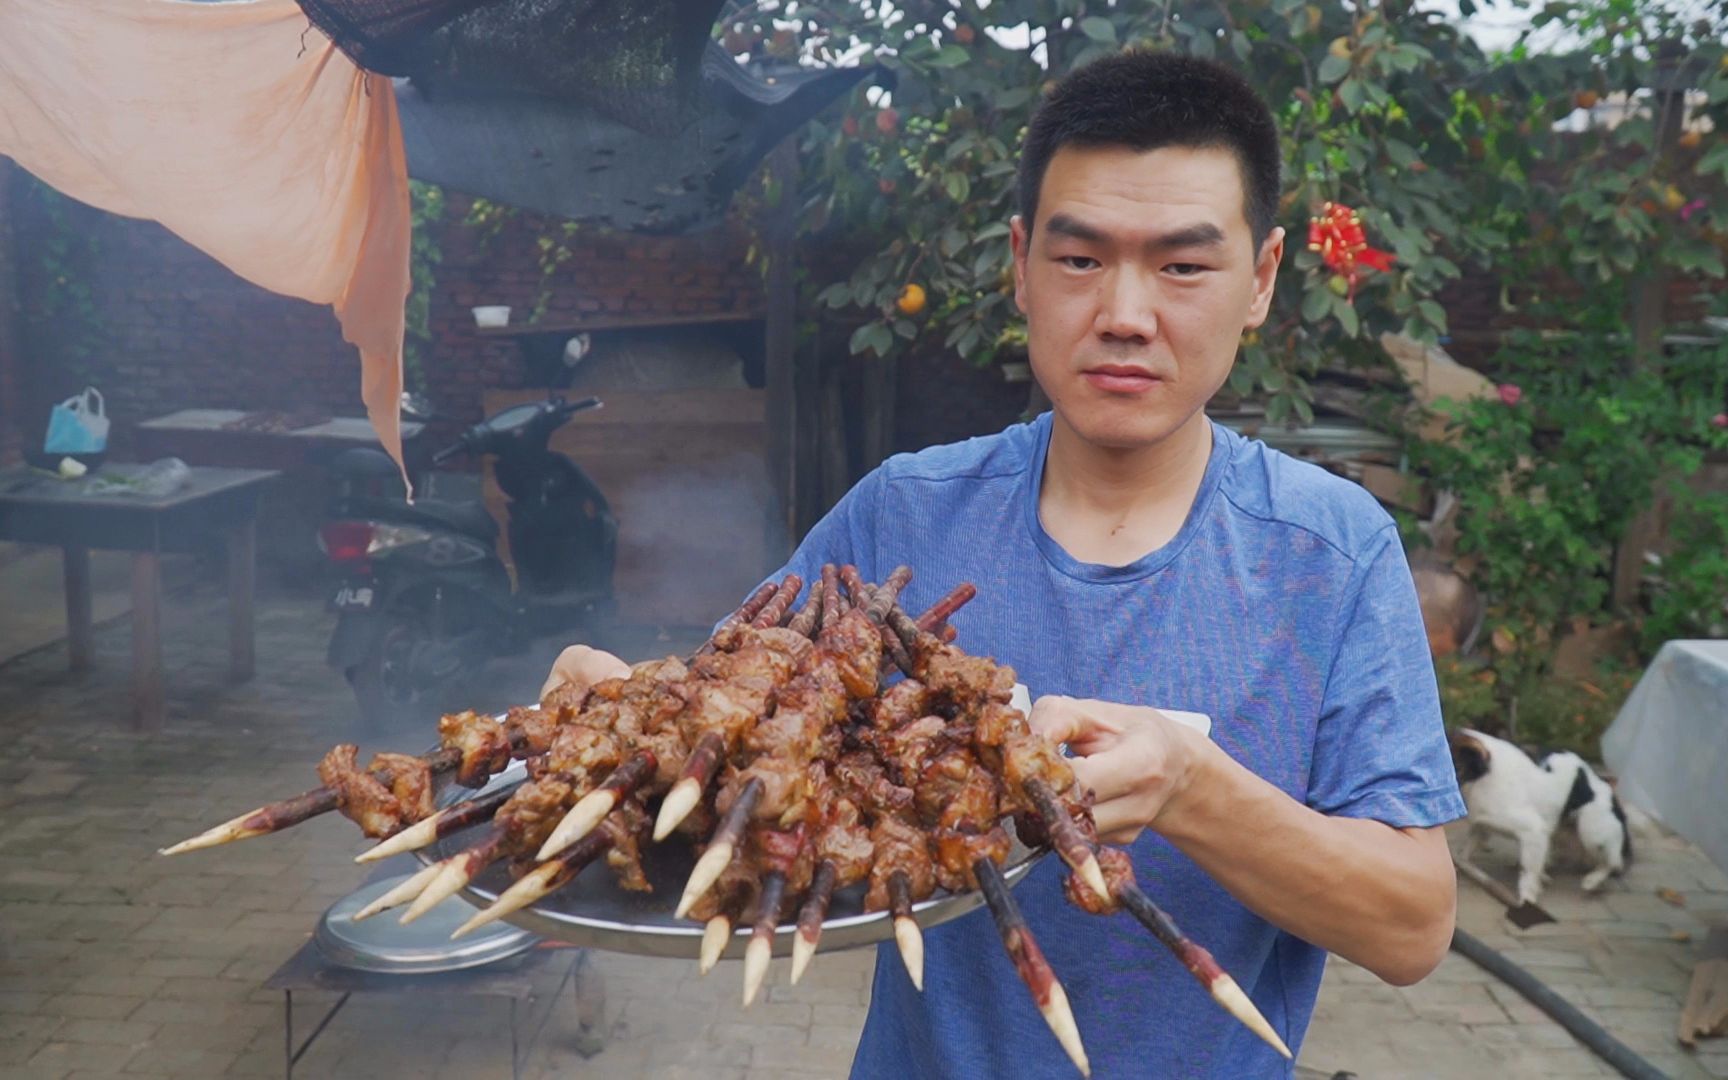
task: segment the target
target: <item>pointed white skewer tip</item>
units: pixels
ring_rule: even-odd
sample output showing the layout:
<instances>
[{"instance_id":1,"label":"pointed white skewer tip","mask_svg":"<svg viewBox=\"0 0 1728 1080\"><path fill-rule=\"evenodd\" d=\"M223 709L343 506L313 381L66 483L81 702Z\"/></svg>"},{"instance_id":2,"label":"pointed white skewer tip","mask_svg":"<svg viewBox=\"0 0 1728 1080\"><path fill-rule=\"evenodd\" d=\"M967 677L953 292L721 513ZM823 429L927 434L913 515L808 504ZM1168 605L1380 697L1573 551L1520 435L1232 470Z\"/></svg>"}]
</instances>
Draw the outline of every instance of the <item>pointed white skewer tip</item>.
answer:
<instances>
[{"instance_id":1,"label":"pointed white skewer tip","mask_svg":"<svg viewBox=\"0 0 1728 1080\"><path fill-rule=\"evenodd\" d=\"M357 855L354 862L363 863L379 860L399 853L420 849L436 839L437 822L443 815L439 812L380 842L373 847Z\"/></svg>"},{"instance_id":2,"label":"pointed white skewer tip","mask_svg":"<svg viewBox=\"0 0 1728 1080\"><path fill-rule=\"evenodd\" d=\"M1099 899L1107 902L1111 899L1107 884L1102 872L1099 862L1095 855L1091 855L1078 867L1078 875Z\"/></svg>"},{"instance_id":3,"label":"pointed white skewer tip","mask_svg":"<svg viewBox=\"0 0 1728 1080\"><path fill-rule=\"evenodd\" d=\"M801 932L794 936L791 956L790 983L796 985L806 970L817 949L817 942L805 937Z\"/></svg>"},{"instance_id":4,"label":"pointed white skewer tip","mask_svg":"<svg viewBox=\"0 0 1728 1080\"><path fill-rule=\"evenodd\" d=\"M894 919L894 932L899 951L909 976L917 990L923 991L924 947L920 926L909 916L901 916Z\"/></svg>"},{"instance_id":5,"label":"pointed white skewer tip","mask_svg":"<svg viewBox=\"0 0 1728 1080\"><path fill-rule=\"evenodd\" d=\"M352 919L356 922L408 902L419 895L430 881L440 872L443 863L433 863L424 867L356 912Z\"/></svg>"},{"instance_id":6,"label":"pointed white skewer tip","mask_svg":"<svg viewBox=\"0 0 1728 1080\"><path fill-rule=\"evenodd\" d=\"M728 842L721 842L711 847L700 857L692 871L675 912L676 917L683 918L694 904L718 879L732 859L733 845Z\"/></svg>"},{"instance_id":7,"label":"pointed white skewer tip","mask_svg":"<svg viewBox=\"0 0 1728 1080\"><path fill-rule=\"evenodd\" d=\"M614 808L617 801L616 792L609 790L592 791L580 799L563 818L536 855L537 860L544 861L561 852L593 830Z\"/></svg>"},{"instance_id":8,"label":"pointed white skewer tip","mask_svg":"<svg viewBox=\"0 0 1728 1080\"><path fill-rule=\"evenodd\" d=\"M1069 1003L1064 990L1059 983L1052 983L1048 1002L1040 1006L1040 1010L1064 1050L1083 1076L1090 1077L1090 1065Z\"/></svg>"},{"instance_id":9,"label":"pointed white skewer tip","mask_svg":"<svg viewBox=\"0 0 1728 1080\"><path fill-rule=\"evenodd\" d=\"M692 778L685 778L678 781L664 798L656 818L653 837L656 842L663 841L684 820L700 801L702 787Z\"/></svg>"},{"instance_id":10,"label":"pointed white skewer tip","mask_svg":"<svg viewBox=\"0 0 1728 1080\"><path fill-rule=\"evenodd\" d=\"M752 1004L758 993L767 973L771 954L771 939L766 936L754 936L747 947L744 962L742 1004L747 1008Z\"/></svg>"},{"instance_id":11,"label":"pointed white skewer tip","mask_svg":"<svg viewBox=\"0 0 1728 1080\"><path fill-rule=\"evenodd\" d=\"M243 828L242 824L259 811L252 810L188 839L158 850L159 855L173 855L215 846L261 834L257 831Z\"/></svg>"},{"instance_id":12,"label":"pointed white skewer tip","mask_svg":"<svg viewBox=\"0 0 1728 1080\"><path fill-rule=\"evenodd\" d=\"M455 859L443 865L439 873L415 899L399 922L404 926L420 918L438 903L460 891L471 879Z\"/></svg>"},{"instance_id":13,"label":"pointed white skewer tip","mask_svg":"<svg viewBox=\"0 0 1728 1080\"><path fill-rule=\"evenodd\" d=\"M731 933L731 922L726 916L717 916L707 921L705 925L699 961L699 974L706 975L718 961L726 945Z\"/></svg>"},{"instance_id":14,"label":"pointed white skewer tip","mask_svg":"<svg viewBox=\"0 0 1728 1080\"><path fill-rule=\"evenodd\" d=\"M1227 974L1215 980L1210 988L1213 998L1237 1019L1285 1058L1289 1059L1293 1056L1287 1046L1235 981Z\"/></svg>"}]
</instances>

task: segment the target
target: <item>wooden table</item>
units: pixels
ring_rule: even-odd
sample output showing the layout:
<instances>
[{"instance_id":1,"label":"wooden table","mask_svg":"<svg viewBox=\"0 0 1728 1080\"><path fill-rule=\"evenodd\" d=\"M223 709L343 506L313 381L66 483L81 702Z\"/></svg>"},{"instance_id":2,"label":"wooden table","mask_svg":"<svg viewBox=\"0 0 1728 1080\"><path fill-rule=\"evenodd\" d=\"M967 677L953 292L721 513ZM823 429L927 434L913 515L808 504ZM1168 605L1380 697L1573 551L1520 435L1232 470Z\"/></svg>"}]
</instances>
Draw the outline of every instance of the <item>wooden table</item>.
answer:
<instances>
[{"instance_id":1,"label":"wooden table","mask_svg":"<svg viewBox=\"0 0 1728 1080\"><path fill-rule=\"evenodd\" d=\"M160 622L161 556L164 552L200 550L219 534L226 542L229 609L230 675L238 682L251 678L254 668L253 604L257 518L264 483L277 475L274 471L192 466L190 480L178 490L162 497L137 494L97 495L85 493L79 483L62 482L25 469L0 471L0 539L62 547L71 670L84 671L92 665L94 652L89 556L90 549L132 551L132 724L137 730L158 731L162 728L164 708ZM98 474L118 477L137 476L143 465L105 464Z\"/></svg>"},{"instance_id":2,"label":"wooden table","mask_svg":"<svg viewBox=\"0 0 1728 1080\"><path fill-rule=\"evenodd\" d=\"M321 467L335 452L356 447L380 447L375 431L364 417L334 417L322 423L290 431L248 431L224 427L249 415L246 411L226 409L186 409L138 423L132 432L136 453L149 460L172 455L191 463L207 462L288 471L310 466ZM412 441L426 426L421 422L404 419L400 425L403 442Z\"/></svg>"}]
</instances>

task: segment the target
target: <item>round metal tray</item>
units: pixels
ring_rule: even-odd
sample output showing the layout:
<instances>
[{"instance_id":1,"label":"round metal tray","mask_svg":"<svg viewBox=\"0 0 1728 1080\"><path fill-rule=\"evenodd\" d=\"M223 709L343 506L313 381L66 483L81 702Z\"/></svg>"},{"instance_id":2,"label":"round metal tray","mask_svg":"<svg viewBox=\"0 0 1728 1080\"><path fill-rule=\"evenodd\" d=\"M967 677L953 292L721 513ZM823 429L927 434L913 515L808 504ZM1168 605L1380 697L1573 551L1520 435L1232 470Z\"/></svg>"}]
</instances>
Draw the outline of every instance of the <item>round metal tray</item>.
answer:
<instances>
[{"instance_id":1,"label":"round metal tray","mask_svg":"<svg viewBox=\"0 0 1728 1080\"><path fill-rule=\"evenodd\" d=\"M665 958L699 958L703 924L674 916L674 908L696 859L693 842L677 833L661 843L645 842L642 851L643 868L654 890L647 894L620 889L612 872L597 862L556 893L501 920L546 938L601 950ZM860 948L894 937L890 913L862 911L863 883L835 892L818 947L823 952ZM913 918L927 929L961 916L984 903L981 892L952 894L940 889L929 898L914 905ZM494 864L461 893L473 905L488 906L513 881L501 864ZM424 864L453 855L481 836L484 824L449 836L413 854ZM1017 884L1048 851L1028 849L1016 839L1002 870L1009 885ZM518 760L479 791L488 792L525 778L526 768ZM778 928L773 941L773 955L790 955L795 926L790 920ZM437 795L440 807L480 793L449 782ZM735 933L723 956L741 958L752 930L745 925ZM1004 823L1013 836L1012 821Z\"/></svg>"},{"instance_id":2,"label":"round metal tray","mask_svg":"<svg viewBox=\"0 0 1728 1080\"><path fill-rule=\"evenodd\" d=\"M377 918L355 923L353 914L407 878L405 874L373 881L331 905L317 925L314 940L327 959L344 967L388 974L411 975L453 971L490 964L528 950L541 940L538 934L500 921L488 925L468 936L452 942L450 934L475 912L470 905L453 898L406 927L393 918Z\"/></svg>"}]
</instances>

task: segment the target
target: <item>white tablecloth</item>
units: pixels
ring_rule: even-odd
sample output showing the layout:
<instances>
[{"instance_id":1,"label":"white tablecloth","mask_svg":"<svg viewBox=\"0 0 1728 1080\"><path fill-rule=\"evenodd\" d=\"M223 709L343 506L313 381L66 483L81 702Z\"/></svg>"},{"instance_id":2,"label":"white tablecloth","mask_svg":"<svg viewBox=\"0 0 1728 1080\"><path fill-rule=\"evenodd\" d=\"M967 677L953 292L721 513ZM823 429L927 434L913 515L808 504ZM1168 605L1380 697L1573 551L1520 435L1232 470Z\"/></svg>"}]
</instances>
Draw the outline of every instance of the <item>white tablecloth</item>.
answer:
<instances>
[{"instance_id":1,"label":"white tablecloth","mask_svg":"<svg viewBox=\"0 0 1728 1080\"><path fill-rule=\"evenodd\" d=\"M1728 640L1671 641L1664 645L1604 736L1602 746L1605 763L1617 774L1619 795L1703 850L1717 866L1728 872Z\"/></svg>"}]
</instances>

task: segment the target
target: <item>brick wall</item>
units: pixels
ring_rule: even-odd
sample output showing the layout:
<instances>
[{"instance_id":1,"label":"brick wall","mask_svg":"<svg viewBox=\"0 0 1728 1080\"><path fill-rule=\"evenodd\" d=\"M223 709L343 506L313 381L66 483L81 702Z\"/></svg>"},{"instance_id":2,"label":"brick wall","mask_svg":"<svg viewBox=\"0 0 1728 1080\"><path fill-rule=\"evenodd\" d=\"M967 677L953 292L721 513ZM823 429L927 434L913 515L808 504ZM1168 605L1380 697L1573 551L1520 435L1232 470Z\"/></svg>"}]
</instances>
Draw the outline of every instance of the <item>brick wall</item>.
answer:
<instances>
[{"instance_id":1,"label":"brick wall","mask_svg":"<svg viewBox=\"0 0 1728 1080\"><path fill-rule=\"evenodd\" d=\"M248 284L155 224L121 219L66 202L66 221L93 241L77 272L102 318L87 336L95 347L87 363L75 368L64 360L71 327L24 319L22 390L28 415L39 425L48 405L92 381L107 393L118 446L125 448L128 424L183 407L312 408L339 414L360 413L358 359L327 309L276 295ZM439 236L443 259L436 272L425 366L426 387L441 408L462 424L478 418L485 389L521 387L524 373L512 340L477 335L469 308L481 304L510 304L517 322L534 306L543 281L535 244L540 235L560 235L555 225L526 216L509 221L489 242L458 223L468 207L454 197ZM744 265L744 230L729 226L693 237L665 238L610 236L581 231L565 240L574 256L557 270L546 319L557 322L597 314L698 314L762 308L761 276ZM896 449L913 449L999 429L1017 417L1026 402L1027 385L1004 382L997 368L976 369L937 348L903 361L898 381ZM27 316L42 309L48 287L34 252L48 229L38 200L13 191L20 301ZM1444 298L1456 331L1500 326L1495 282L1472 277L1455 285ZM1697 286L1678 280L1672 286L1676 310L1698 312ZM1453 350L1466 363L1486 363L1491 349L1459 343Z\"/></svg>"},{"instance_id":2,"label":"brick wall","mask_svg":"<svg viewBox=\"0 0 1728 1080\"><path fill-rule=\"evenodd\" d=\"M89 241L70 256L100 318L94 326L74 327L41 319L55 285L46 279L41 261L24 253L40 250L53 230L39 198L16 194L12 201L17 241L19 292L24 319L22 395L39 428L49 405L90 382L102 388L115 424L115 443L124 450L130 424L182 408L307 409L360 415L358 358L328 308L273 294L250 284L154 223L123 219L64 200L64 221ZM469 308L483 304L509 304L518 322L534 307L543 280L534 241L557 228L526 216L511 221L488 243L481 245L474 230L457 226L468 207L454 198L439 236L442 257L431 302L431 346L423 350L427 388L439 406L463 423L479 418L483 390L520 386L523 372L512 340L477 335ZM547 320L565 320L599 313L688 314L761 308L760 274L744 266L742 230L726 227L692 238L607 237L581 232L566 240L574 255L556 272ZM71 360L67 343L80 339L88 344L86 359Z\"/></svg>"}]
</instances>

